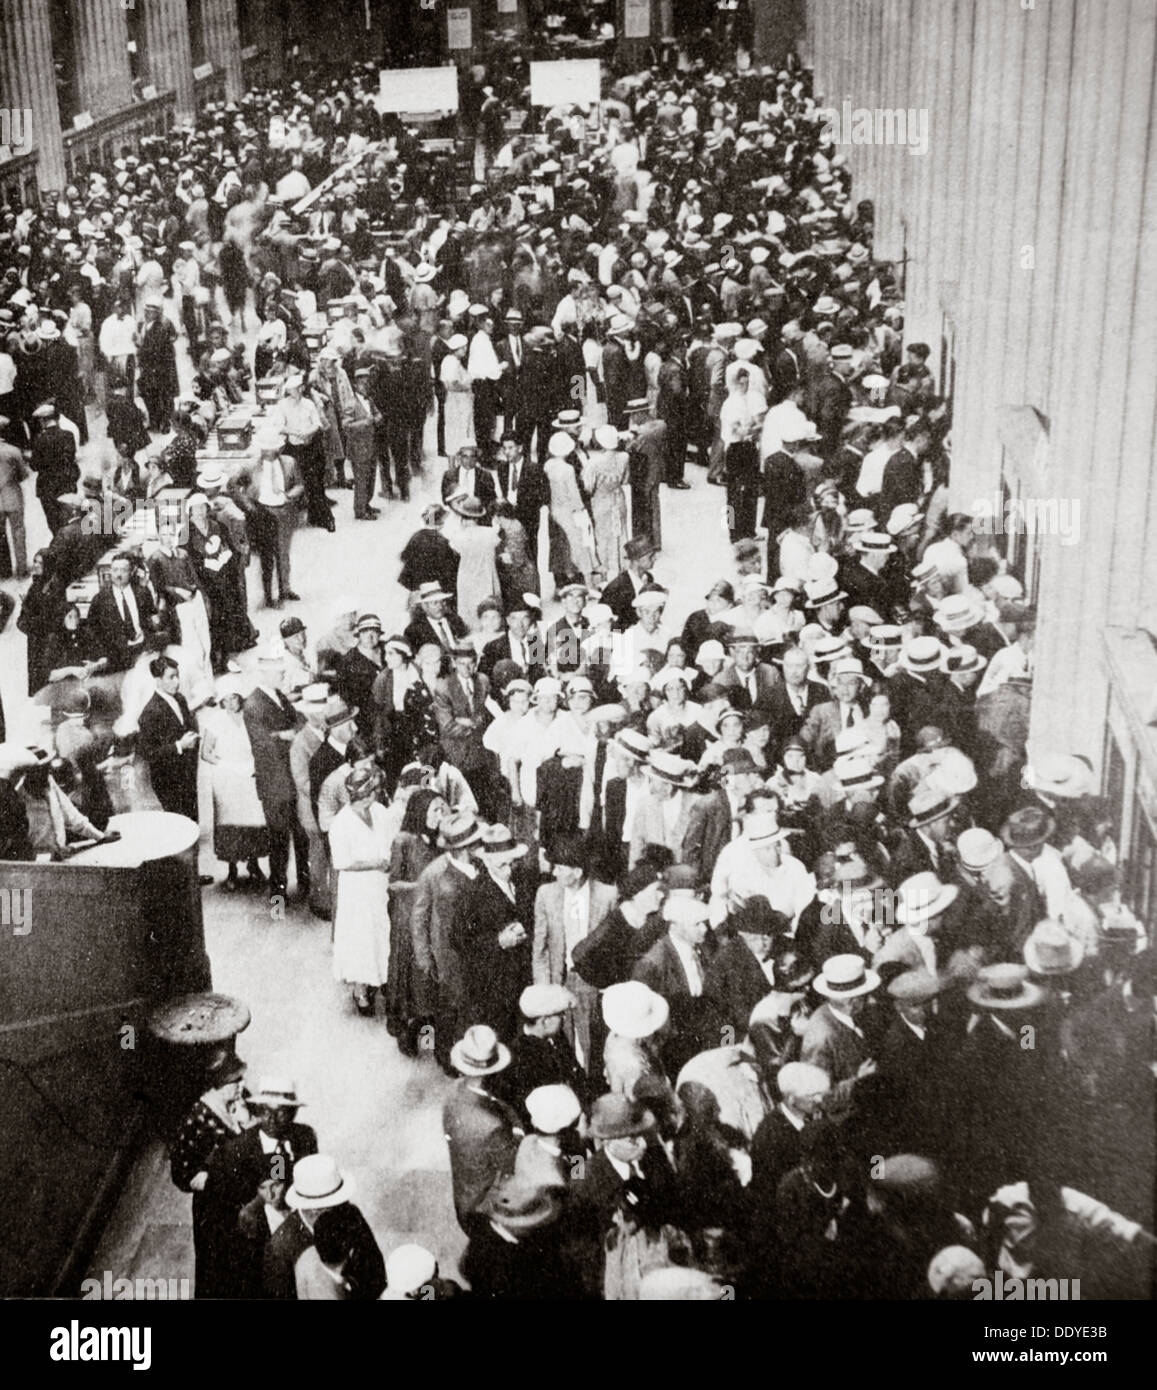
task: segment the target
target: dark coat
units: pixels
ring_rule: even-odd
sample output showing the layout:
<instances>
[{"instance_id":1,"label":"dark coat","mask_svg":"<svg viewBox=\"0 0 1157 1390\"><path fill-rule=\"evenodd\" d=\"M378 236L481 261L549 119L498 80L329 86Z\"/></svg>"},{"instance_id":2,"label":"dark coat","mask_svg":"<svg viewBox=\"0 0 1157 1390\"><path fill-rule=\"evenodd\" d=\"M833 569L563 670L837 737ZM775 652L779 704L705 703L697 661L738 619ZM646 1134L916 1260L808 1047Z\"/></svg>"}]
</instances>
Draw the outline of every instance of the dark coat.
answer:
<instances>
[{"instance_id":1,"label":"dark coat","mask_svg":"<svg viewBox=\"0 0 1157 1390\"><path fill-rule=\"evenodd\" d=\"M486 1225L478 1210L491 1188L498 1179L512 1172L519 1140L523 1134L520 1117L506 1102L491 1094L482 1094L471 1088L476 1085L486 1086L487 1078L465 1077L458 1081L446 1101L443 1110L443 1128L449 1150L454 1203L459 1223L469 1235Z\"/></svg>"},{"instance_id":2,"label":"dark coat","mask_svg":"<svg viewBox=\"0 0 1157 1390\"><path fill-rule=\"evenodd\" d=\"M298 1259L313 1243L312 1233L298 1212L293 1212L270 1237L265 1249L263 1263L263 1294L267 1299L296 1300L295 1266ZM384 1259L373 1232L358 1208L351 1206L358 1218L359 1232L355 1246L344 1271L346 1280L354 1289L352 1297L359 1301L373 1301L379 1298L386 1285Z\"/></svg>"},{"instance_id":3,"label":"dark coat","mask_svg":"<svg viewBox=\"0 0 1157 1390\"><path fill-rule=\"evenodd\" d=\"M93 599L86 621L87 626L101 655L107 659L109 672L127 670L147 647L156 627L157 617L155 605L148 589L137 582L132 586L143 643L130 647L130 625L122 621L112 586L102 587Z\"/></svg>"},{"instance_id":4,"label":"dark coat","mask_svg":"<svg viewBox=\"0 0 1157 1390\"><path fill-rule=\"evenodd\" d=\"M164 808L197 819L197 781L198 749L196 745L179 753L175 744L185 733L197 731L183 695L178 694L173 697L183 714L179 722L169 703L155 692L142 710L140 717L137 750L149 767L153 789Z\"/></svg>"},{"instance_id":5,"label":"dark coat","mask_svg":"<svg viewBox=\"0 0 1157 1390\"><path fill-rule=\"evenodd\" d=\"M243 715L253 754L258 795L271 827L279 828L292 813L297 793L290 765L289 741L276 737L281 732L295 730L297 722L296 715L285 696L275 702L263 689L255 689L244 702Z\"/></svg>"},{"instance_id":6,"label":"dark coat","mask_svg":"<svg viewBox=\"0 0 1157 1390\"><path fill-rule=\"evenodd\" d=\"M615 614L614 625L616 631L625 631L637 621L637 614L633 604L637 592L629 573L623 571L606 585L600 597L600 602L610 607ZM644 575L645 584L653 583L653 577L648 570Z\"/></svg>"}]
</instances>

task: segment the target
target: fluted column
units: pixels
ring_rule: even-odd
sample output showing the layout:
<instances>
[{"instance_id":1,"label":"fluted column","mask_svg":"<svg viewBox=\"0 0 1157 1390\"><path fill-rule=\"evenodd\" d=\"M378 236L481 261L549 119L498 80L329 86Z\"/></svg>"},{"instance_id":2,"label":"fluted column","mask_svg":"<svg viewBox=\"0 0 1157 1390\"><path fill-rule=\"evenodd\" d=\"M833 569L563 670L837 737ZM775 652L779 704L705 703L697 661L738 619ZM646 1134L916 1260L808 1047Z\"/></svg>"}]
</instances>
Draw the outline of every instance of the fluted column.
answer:
<instances>
[{"instance_id":1,"label":"fluted column","mask_svg":"<svg viewBox=\"0 0 1157 1390\"><path fill-rule=\"evenodd\" d=\"M124 9L120 0L86 0L72 6L78 101L78 111L90 113L95 120L120 110L131 103L131 74L127 49L128 35Z\"/></svg>"},{"instance_id":2,"label":"fluted column","mask_svg":"<svg viewBox=\"0 0 1157 1390\"><path fill-rule=\"evenodd\" d=\"M143 30L145 67L149 82L161 92L169 90L175 92L175 115L178 120L193 114L195 108L191 53L188 25L187 0L148 0L139 9Z\"/></svg>"},{"instance_id":3,"label":"fluted column","mask_svg":"<svg viewBox=\"0 0 1157 1390\"><path fill-rule=\"evenodd\" d=\"M47 8L41 0L0 0L0 90L10 107L29 113L30 128L23 133L24 144L12 152L18 154L31 145L37 149L39 186L43 189L63 189L67 183L53 66L51 34Z\"/></svg>"},{"instance_id":4,"label":"fluted column","mask_svg":"<svg viewBox=\"0 0 1157 1390\"><path fill-rule=\"evenodd\" d=\"M225 99L234 102L242 95L243 89L239 29L237 15L237 0L203 0L202 8L206 54L214 69L224 75Z\"/></svg>"},{"instance_id":5,"label":"fluted column","mask_svg":"<svg viewBox=\"0 0 1157 1390\"><path fill-rule=\"evenodd\" d=\"M259 44L266 49L268 56L268 70L272 80L280 80L284 74L286 53L286 20L284 7L275 0L264 0L261 9Z\"/></svg>"}]
</instances>

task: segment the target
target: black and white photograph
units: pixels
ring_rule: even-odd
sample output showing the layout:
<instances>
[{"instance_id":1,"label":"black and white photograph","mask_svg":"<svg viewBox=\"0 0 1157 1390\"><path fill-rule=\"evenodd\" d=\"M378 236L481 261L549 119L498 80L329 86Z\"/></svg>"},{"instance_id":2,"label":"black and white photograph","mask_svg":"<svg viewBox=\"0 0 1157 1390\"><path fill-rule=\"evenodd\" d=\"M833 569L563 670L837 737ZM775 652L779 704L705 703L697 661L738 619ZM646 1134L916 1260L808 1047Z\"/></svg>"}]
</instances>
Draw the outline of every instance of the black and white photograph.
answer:
<instances>
[{"instance_id":1,"label":"black and white photograph","mask_svg":"<svg viewBox=\"0 0 1157 1390\"><path fill-rule=\"evenodd\" d=\"M117 1361L169 1376L228 1331L232 1369L260 1374L307 1333L269 1303L701 1301L784 1304L802 1345L894 1339L933 1316L948 1338L934 1365L971 1374L984 1362L1125 1365L1112 1317L1157 1296L1157 0L0 0L0 1291L4 1336L23 1336L30 1366ZM350 1313L325 1316L329 1338L390 1336Z\"/></svg>"}]
</instances>

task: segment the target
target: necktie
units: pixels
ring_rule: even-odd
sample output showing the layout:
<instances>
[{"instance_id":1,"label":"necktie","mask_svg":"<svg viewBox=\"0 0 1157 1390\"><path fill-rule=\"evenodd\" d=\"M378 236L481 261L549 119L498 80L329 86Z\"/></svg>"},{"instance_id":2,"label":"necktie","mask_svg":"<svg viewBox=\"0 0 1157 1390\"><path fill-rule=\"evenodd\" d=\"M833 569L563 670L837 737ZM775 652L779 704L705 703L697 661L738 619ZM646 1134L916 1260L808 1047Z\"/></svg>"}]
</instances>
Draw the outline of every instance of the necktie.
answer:
<instances>
[{"instance_id":1,"label":"necktie","mask_svg":"<svg viewBox=\"0 0 1157 1390\"><path fill-rule=\"evenodd\" d=\"M846 729L851 728L852 724L852 706L843 706L843 727Z\"/></svg>"},{"instance_id":2,"label":"necktie","mask_svg":"<svg viewBox=\"0 0 1157 1390\"><path fill-rule=\"evenodd\" d=\"M448 650L452 644L452 638L447 620L443 618L438 620L436 625L437 631L441 645Z\"/></svg>"}]
</instances>

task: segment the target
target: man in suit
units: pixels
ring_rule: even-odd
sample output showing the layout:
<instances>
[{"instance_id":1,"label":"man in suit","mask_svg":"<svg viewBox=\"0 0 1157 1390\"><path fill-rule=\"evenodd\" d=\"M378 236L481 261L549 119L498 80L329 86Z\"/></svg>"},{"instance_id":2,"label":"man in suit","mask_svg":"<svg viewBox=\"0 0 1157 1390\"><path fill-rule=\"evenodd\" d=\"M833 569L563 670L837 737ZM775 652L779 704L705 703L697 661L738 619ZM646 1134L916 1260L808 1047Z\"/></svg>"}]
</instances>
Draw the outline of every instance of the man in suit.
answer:
<instances>
[{"instance_id":1,"label":"man in suit","mask_svg":"<svg viewBox=\"0 0 1157 1390\"><path fill-rule=\"evenodd\" d=\"M513 428L527 464L536 461L539 468L545 463L553 419L558 409L564 408L569 399L566 392L567 382L560 380L560 361L552 343L550 329L536 326L527 332L524 339L524 355L519 384L520 410ZM511 422L508 417L505 423L505 432L511 432Z\"/></svg>"},{"instance_id":2,"label":"man in suit","mask_svg":"<svg viewBox=\"0 0 1157 1390\"><path fill-rule=\"evenodd\" d=\"M283 900L287 892L289 849L292 842L298 890L303 898L308 896L310 881L308 838L297 817L297 790L290 765L290 746L296 734L297 716L287 691L288 674L282 657L264 656L259 663L259 683L244 702L243 717L254 757L256 788L267 821L270 849L270 896Z\"/></svg>"},{"instance_id":3,"label":"man in suit","mask_svg":"<svg viewBox=\"0 0 1157 1390\"><path fill-rule=\"evenodd\" d=\"M749 751L741 747L725 751L721 764L721 782L718 790L695 799L689 816L684 863L694 870L701 887L708 887L722 848L739 835L741 828L741 810L748 792L763 784L758 767Z\"/></svg>"},{"instance_id":4,"label":"man in suit","mask_svg":"<svg viewBox=\"0 0 1157 1390\"><path fill-rule=\"evenodd\" d=\"M39 428L33 441L30 467L37 477L36 494L41 504L49 530L54 534L64 522L66 514L57 501L58 497L75 491L79 481L76 438L60 426L57 409L54 403L43 403L31 413Z\"/></svg>"},{"instance_id":5,"label":"man in suit","mask_svg":"<svg viewBox=\"0 0 1157 1390\"><path fill-rule=\"evenodd\" d=\"M550 496L549 485L542 462L528 456L522 442L508 434L501 441L496 471L503 498L514 510L515 518L524 530L530 559L537 567L539 535L542 510L549 505Z\"/></svg>"},{"instance_id":6,"label":"man in suit","mask_svg":"<svg viewBox=\"0 0 1157 1390\"><path fill-rule=\"evenodd\" d=\"M802 1134L808 1123L820 1117L831 1087L830 1077L819 1067L804 1062L788 1062L775 1075L780 1101L759 1123L751 1144L752 1175L748 1190L752 1208L754 1237L757 1248L765 1251L774 1241L774 1223L777 1193L781 1179L802 1161Z\"/></svg>"},{"instance_id":7,"label":"man in suit","mask_svg":"<svg viewBox=\"0 0 1157 1390\"><path fill-rule=\"evenodd\" d=\"M558 835L551 849L552 883L543 884L536 894L531 976L536 984L563 985L574 997L575 1003L563 1024L582 1064L591 1078L600 1075L604 1033L597 989L584 979L574 964L574 948L599 927L616 902L617 890L590 877L590 855L582 836L575 834Z\"/></svg>"},{"instance_id":8,"label":"man in suit","mask_svg":"<svg viewBox=\"0 0 1157 1390\"><path fill-rule=\"evenodd\" d=\"M86 622L107 665L106 669L111 672L128 670L157 635L159 623L154 602L148 589L143 585L132 581L132 561L126 556L116 556L110 568L110 585L101 588L93 599Z\"/></svg>"},{"instance_id":9,"label":"man in suit","mask_svg":"<svg viewBox=\"0 0 1157 1390\"><path fill-rule=\"evenodd\" d=\"M864 722L866 716L863 695L868 679L858 658L846 657L833 663L830 680L832 698L812 707L799 733L810 751L813 764L817 770L826 771L834 764L837 752L836 737L842 730L855 728Z\"/></svg>"},{"instance_id":10,"label":"man in suit","mask_svg":"<svg viewBox=\"0 0 1157 1390\"><path fill-rule=\"evenodd\" d=\"M587 634L589 625L582 613L589 599L586 585L576 579L562 584L557 590L557 596L563 604L563 613L545 632L545 661L551 675L564 678L578 672L583 663L581 644Z\"/></svg>"},{"instance_id":11,"label":"man in suit","mask_svg":"<svg viewBox=\"0 0 1157 1390\"><path fill-rule=\"evenodd\" d=\"M344 1209L350 1229L351 1246L341 1269L347 1297L363 1301L377 1300L385 1288L385 1262L373 1233L359 1209L349 1201L349 1188L332 1157L313 1153L298 1160L293 1167L293 1183L284 1196L291 1213L273 1232L266 1246L263 1262L263 1292L267 1299L293 1300L297 1298L296 1268L299 1258L314 1244L314 1228L323 1213Z\"/></svg>"},{"instance_id":12,"label":"man in suit","mask_svg":"<svg viewBox=\"0 0 1157 1390\"><path fill-rule=\"evenodd\" d=\"M517 308L510 308L505 315L502 335L495 344L495 353L503 370L500 385L500 393L504 432L514 433L517 422L521 415L521 379L523 362L526 351L523 335L523 315Z\"/></svg>"},{"instance_id":13,"label":"man in suit","mask_svg":"<svg viewBox=\"0 0 1157 1390\"><path fill-rule=\"evenodd\" d=\"M763 461L763 479L764 505L762 523L767 531L767 578L770 583L779 575L779 537L788 526L792 518L808 501L807 479L798 457L803 451L804 442L815 437L807 422L787 423L782 428L779 448Z\"/></svg>"},{"instance_id":14,"label":"man in suit","mask_svg":"<svg viewBox=\"0 0 1157 1390\"><path fill-rule=\"evenodd\" d=\"M893 717L901 729L901 755L906 758L918 751L918 736L925 727L939 727L949 742L953 741L954 732L950 715L950 696L945 696L944 689L947 679L941 672L943 648L935 637L915 637L908 642L902 652L897 666L889 676L887 682Z\"/></svg>"},{"instance_id":15,"label":"man in suit","mask_svg":"<svg viewBox=\"0 0 1157 1390\"><path fill-rule=\"evenodd\" d=\"M506 616L507 629L505 633L488 644L483 650L478 666L479 674L489 681L492 677L495 665L500 661L513 662L519 669L520 677L533 683L546 674L542 661L543 642L534 622L534 615L525 603L517 602L508 609Z\"/></svg>"},{"instance_id":16,"label":"man in suit","mask_svg":"<svg viewBox=\"0 0 1157 1390\"><path fill-rule=\"evenodd\" d=\"M800 345L803 334L798 322L791 320L783 325L781 332L782 349L775 358L771 375L772 405L779 404L805 384L806 372Z\"/></svg>"},{"instance_id":17,"label":"man in suit","mask_svg":"<svg viewBox=\"0 0 1157 1390\"><path fill-rule=\"evenodd\" d=\"M462 495L475 497L486 509L487 516L491 515L497 499L497 491L494 477L489 469L478 467L478 451L475 445L466 445L459 450L454 460L447 468L441 482L441 497L443 502L448 502L451 497Z\"/></svg>"},{"instance_id":18,"label":"man in suit","mask_svg":"<svg viewBox=\"0 0 1157 1390\"><path fill-rule=\"evenodd\" d=\"M139 720L138 753L148 765L153 788L163 809L198 822L197 779L199 733L184 697L180 693L180 675L177 663L163 654L150 661L149 669L156 690L142 710Z\"/></svg>"},{"instance_id":19,"label":"man in suit","mask_svg":"<svg viewBox=\"0 0 1157 1390\"><path fill-rule=\"evenodd\" d=\"M892 854L891 877L893 882L898 883L916 874L931 872L946 880L954 872L956 856L953 841L952 815L958 804L958 798L947 795L922 782L913 793L908 804L907 830Z\"/></svg>"},{"instance_id":20,"label":"man in suit","mask_svg":"<svg viewBox=\"0 0 1157 1390\"><path fill-rule=\"evenodd\" d=\"M770 711L774 694L782 684L781 676L773 665L758 661L759 641L752 632L739 630L734 632L727 643L733 663L717 675L715 681L726 693L734 707L744 711L757 710L766 715Z\"/></svg>"},{"instance_id":21,"label":"man in suit","mask_svg":"<svg viewBox=\"0 0 1157 1390\"><path fill-rule=\"evenodd\" d=\"M919 505L925 491L923 457L930 447L931 435L927 421L919 417L906 427L904 433L904 447L891 455L884 467L878 502L878 515L884 519L889 518L895 508L905 503Z\"/></svg>"},{"instance_id":22,"label":"man in suit","mask_svg":"<svg viewBox=\"0 0 1157 1390\"><path fill-rule=\"evenodd\" d=\"M451 320L443 319L438 323L436 334L431 340L431 360L434 392L437 413L436 426L436 451L439 456L446 457L445 434L445 408L447 389L441 380L441 367L446 356L450 355L451 350L448 345L449 338L454 334L454 326Z\"/></svg>"},{"instance_id":23,"label":"man in suit","mask_svg":"<svg viewBox=\"0 0 1157 1390\"><path fill-rule=\"evenodd\" d=\"M829 700L831 692L828 687L809 678L810 662L806 653L801 647L791 647L784 653L782 661L782 682L772 691L767 704L767 713L773 748L781 750L787 740L800 732L812 710L817 706Z\"/></svg>"},{"instance_id":24,"label":"man in suit","mask_svg":"<svg viewBox=\"0 0 1157 1390\"><path fill-rule=\"evenodd\" d=\"M282 1200L297 1160L318 1152L315 1130L296 1121L300 1105L293 1080L266 1077L248 1104L258 1123L224 1142L215 1150L208 1164L205 1192L212 1211L214 1225L227 1248L232 1247L238 1257L227 1261L237 1285L228 1296L236 1298L258 1298L262 1296L262 1267L268 1240L287 1213Z\"/></svg>"},{"instance_id":25,"label":"man in suit","mask_svg":"<svg viewBox=\"0 0 1157 1390\"><path fill-rule=\"evenodd\" d=\"M451 1049L450 1058L459 1077L443 1108L443 1129L449 1151L454 1202L458 1223L469 1237L477 1236L486 1226L487 1219L481 1209L494 1184L512 1172L519 1143L525 1132L520 1115L497 1094L497 1083L487 1078L496 1077L510 1065L511 1052L487 1025L472 1025Z\"/></svg>"},{"instance_id":26,"label":"man in suit","mask_svg":"<svg viewBox=\"0 0 1157 1390\"><path fill-rule=\"evenodd\" d=\"M501 1076L501 1085L495 1087L525 1121L530 1121L525 1102L532 1090L545 1085L566 1085L574 1092L585 1110L593 1097L591 1081L578 1061L564 1027L564 1021L575 1005L575 997L563 985L544 983L527 985L518 1001L523 1024L511 1046L511 1065Z\"/></svg>"},{"instance_id":27,"label":"man in suit","mask_svg":"<svg viewBox=\"0 0 1157 1390\"><path fill-rule=\"evenodd\" d=\"M667 1001L670 1009L668 1030L661 1050L668 1075L676 1076L683 1065L704 1048L717 1045L720 1014L703 987L710 959L703 948L708 935L709 907L701 899L680 893L668 895L662 907L663 920L668 924L666 932L635 965L632 978L641 981Z\"/></svg>"},{"instance_id":28,"label":"man in suit","mask_svg":"<svg viewBox=\"0 0 1157 1390\"><path fill-rule=\"evenodd\" d=\"M411 901L410 928L419 980L416 992L423 1004L422 1012L434 1019L434 1055L444 1070L450 1072L450 1050L468 1020L459 1019L463 998L460 957L453 943L457 922L470 904L481 867L471 852L481 841L482 829L475 816L466 814L449 817L439 829L444 852L425 867L416 881Z\"/></svg>"},{"instance_id":29,"label":"man in suit","mask_svg":"<svg viewBox=\"0 0 1157 1390\"><path fill-rule=\"evenodd\" d=\"M254 479L257 489L256 517L260 520L254 535L255 548L258 549L266 606L279 608L284 601L299 601L299 596L292 590L290 578L292 538L297 526L299 505L305 490L296 459L284 451L284 437L276 428L267 428L260 431L254 442L261 456L254 468ZM273 599L273 579L276 571L279 598ZM299 376L295 379L300 385L304 380Z\"/></svg>"},{"instance_id":30,"label":"man in suit","mask_svg":"<svg viewBox=\"0 0 1157 1390\"><path fill-rule=\"evenodd\" d=\"M611 608L615 615L614 627L617 632L625 631L635 623L637 618L634 601L640 591L654 583L651 567L657 553L655 544L647 534L638 534L630 539L624 547L627 568L607 584L600 597L600 601Z\"/></svg>"},{"instance_id":31,"label":"man in suit","mask_svg":"<svg viewBox=\"0 0 1157 1390\"><path fill-rule=\"evenodd\" d=\"M835 345L831 350L827 367L819 373L811 386L812 414L820 433L822 457L830 463L834 461L839 450L841 434L852 404L852 394L848 379L854 370L853 350L847 343Z\"/></svg>"},{"instance_id":32,"label":"man in suit","mask_svg":"<svg viewBox=\"0 0 1157 1390\"><path fill-rule=\"evenodd\" d=\"M415 655L423 645L439 645L447 655L467 634L466 624L450 606L452 595L437 581L425 581L417 589L420 607L403 633Z\"/></svg>"},{"instance_id":33,"label":"man in suit","mask_svg":"<svg viewBox=\"0 0 1157 1390\"><path fill-rule=\"evenodd\" d=\"M0 414L0 580L11 578L24 579L28 573L24 515L24 501L21 483L29 474L20 449L9 441L6 434L11 422L6 416Z\"/></svg>"},{"instance_id":34,"label":"man in suit","mask_svg":"<svg viewBox=\"0 0 1157 1390\"><path fill-rule=\"evenodd\" d=\"M877 1053L878 1074L865 1085L866 1117L870 1126L869 1137L875 1152L936 1154L946 1129L938 1110L946 1103L942 1072L944 1037L936 1011L940 986L936 978L921 968L911 968L894 977L886 988L895 1014L883 1034Z\"/></svg>"},{"instance_id":35,"label":"man in suit","mask_svg":"<svg viewBox=\"0 0 1157 1390\"><path fill-rule=\"evenodd\" d=\"M863 1026L869 997L880 985L880 975L867 967L859 954L830 957L811 987L826 1000L809 1020L801 1042L800 1060L820 1067L833 1082L828 1111L833 1117L850 1109L856 1086L875 1072L876 1067Z\"/></svg>"},{"instance_id":36,"label":"man in suit","mask_svg":"<svg viewBox=\"0 0 1157 1390\"><path fill-rule=\"evenodd\" d=\"M497 770L495 756L483 745L483 735L491 717L486 705L490 687L488 678L475 672L476 656L473 646L459 642L451 651L453 670L436 682L434 694L434 711L446 760L466 777L484 815L496 812L494 801Z\"/></svg>"},{"instance_id":37,"label":"man in suit","mask_svg":"<svg viewBox=\"0 0 1157 1390\"><path fill-rule=\"evenodd\" d=\"M664 846L672 855L675 863L682 864L686 862L688 830L695 797L691 789L697 780L698 770L695 764L661 750L655 750L650 756L647 767L647 789L639 796L635 807L630 846L629 864L633 869L650 845Z\"/></svg>"}]
</instances>

